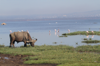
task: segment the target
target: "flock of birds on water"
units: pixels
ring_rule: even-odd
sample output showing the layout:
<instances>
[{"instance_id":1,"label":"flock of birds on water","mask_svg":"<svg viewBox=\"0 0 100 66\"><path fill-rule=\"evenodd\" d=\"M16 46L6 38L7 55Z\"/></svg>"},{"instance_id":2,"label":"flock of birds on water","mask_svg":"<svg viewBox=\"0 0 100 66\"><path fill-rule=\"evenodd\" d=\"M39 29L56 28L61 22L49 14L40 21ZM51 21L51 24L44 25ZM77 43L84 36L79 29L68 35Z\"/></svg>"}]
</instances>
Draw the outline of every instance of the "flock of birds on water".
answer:
<instances>
[{"instance_id":1,"label":"flock of birds on water","mask_svg":"<svg viewBox=\"0 0 100 66\"><path fill-rule=\"evenodd\" d=\"M55 36L57 34L58 37L59 35L59 28L57 31L55 28ZM49 35L51 35L51 30L49 30ZM68 33L70 33L70 29L68 29ZM19 31L18 29L18 32L23 32L23 30ZM10 30L10 33L12 33L12 30ZM88 35L89 31L88 31L86 31ZM85 36L88 38L89 36L90 35ZM92 35L92 39L94 36L95 35ZM94 31L92 31L90 32L94 33ZM29 33L28 29L27 32ZM57 25L57 22L56 23ZM50 23L49 22L49 24L50 24Z\"/></svg>"}]
</instances>

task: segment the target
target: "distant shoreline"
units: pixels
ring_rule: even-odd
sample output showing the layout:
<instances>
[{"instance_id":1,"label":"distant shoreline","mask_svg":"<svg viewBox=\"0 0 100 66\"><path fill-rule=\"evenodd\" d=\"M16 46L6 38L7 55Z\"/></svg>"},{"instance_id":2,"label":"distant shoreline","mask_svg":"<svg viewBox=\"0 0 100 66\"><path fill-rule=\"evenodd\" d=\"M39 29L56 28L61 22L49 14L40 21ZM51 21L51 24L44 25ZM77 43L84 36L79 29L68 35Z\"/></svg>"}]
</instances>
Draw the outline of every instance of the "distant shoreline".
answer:
<instances>
[{"instance_id":1,"label":"distant shoreline","mask_svg":"<svg viewBox=\"0 0 100 66\"><path fill-rule=\"evenodd\" d=\"M5 18L1 19L0 18L0 22L11 21L35 21L48 20L60 20L73 19L100 19L100 17L69 17L67 18L35 18L37 19L32 18L28 18L22 19L23 18L17 19L18 18L10 19L12 18L6 19L8 18L3 19Z\"/></svg>"}]
</instances>

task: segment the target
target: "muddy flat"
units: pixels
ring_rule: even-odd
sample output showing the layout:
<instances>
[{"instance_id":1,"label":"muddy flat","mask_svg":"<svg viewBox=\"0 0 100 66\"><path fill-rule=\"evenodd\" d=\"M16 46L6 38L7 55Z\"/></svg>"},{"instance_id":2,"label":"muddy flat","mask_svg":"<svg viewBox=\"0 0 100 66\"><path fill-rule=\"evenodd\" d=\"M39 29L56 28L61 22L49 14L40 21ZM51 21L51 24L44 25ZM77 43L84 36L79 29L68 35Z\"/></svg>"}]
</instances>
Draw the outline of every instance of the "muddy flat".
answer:
<instances>
[{"instance_id":1,"label":"muddy flat","mask_svg":"<svg viewBox=\"0 0 100 66\"><path fill-rule=\"evenodd\" d=\"M7 54L0 54L0 66L57 66L57 64L23 64L23 62L29 60L27 59L23 59L21 58L28 57L28 55L17 55L15 56Z\"/></svg>"}]
</instances>

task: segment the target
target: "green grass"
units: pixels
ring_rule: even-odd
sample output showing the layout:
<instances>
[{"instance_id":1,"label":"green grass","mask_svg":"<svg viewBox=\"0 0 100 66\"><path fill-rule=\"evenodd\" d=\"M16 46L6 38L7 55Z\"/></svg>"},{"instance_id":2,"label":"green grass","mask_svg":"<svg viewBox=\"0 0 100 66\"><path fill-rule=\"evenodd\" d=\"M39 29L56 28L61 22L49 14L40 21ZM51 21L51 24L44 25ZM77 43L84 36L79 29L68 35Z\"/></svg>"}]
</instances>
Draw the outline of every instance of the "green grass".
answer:
<instances>
[{"instance_id":1,"label":"green grass","mask_svg":"<svg viewBox=\"0 0 100 66\"><path fill-rule=\"evenodd\" d=\"M87 45L83 45L85 46L80 46L76 47L76 49L75 50L79 52L98 52L99 54L100 50L100 45L93 45L95 46Z\"/></svg>"},{"instance_id":2,"label":"green grass","mask_svg":"<svg viewBox=\"0 0 100 66\"><path fill-rule=\"evenodd\" d=\"M100 40L92 40L92 38L87 39L87 38L82 39L85 40L81 42L83 43L87 43L88 44L93 43L97 44L95 43L100 43Z\"/></svg>"},{"instance_id":3,"label":"green grass","mask_svg":"<svg viewBox=\"0 0 100 66\"><path fill-rule=\"evenodd\" d=\"M71 64L68 63L59 65L57 66L100 66L100 63L73 63Z\"/></svg>"},{"instance_id":4,"label":"green grass","mask_svg":"<svg viewBox=\"0 0 100 66\"><path fill-rule=\"evenodd\" d=\"M82 39L85 40L89 40L86 38Z\"/></svg>"},{"instance_id":5,"label":"green grass","mask_svg":"<svg viewBox=\"0 0 100 66\"><path fill-rule=\"evenodd\" d=\"M25 64L45 64L43 63L50 64L58 64L58 66L100 66L100 53L99 55L100 49L100 45L96 45L92 46L89 45L85 46L79 46L75 48L71 46L61 45L52 46L50 45L41 45L43 46L39 46L31 47L32 46L24 47L13 48L5 47L0 47L0 53L6 54L17 55L31 55L28 57L22 58L25 59L29 59L23 63Z\"/></svg>"},{"instance_id":6,"label":"green grass","mask_svg":"<svg viewBox=\"0 0 100 66\"><path fill-rule=\"evenodd\" d=\"M84 40L86 41L82 41L82 43L100 43L100 40Z\"/></svg>"},{"instance_id":7,"label":"green grass","mask_svg":"<svg viewBox=\"0 0 100 66\"><path fill-rule=\"evenodd\" d=\"M62 36L59 37L63 37L66 36L67 37L69 35L100 35L100 31L94 31L94 33L90 32L92 31L87 31L90 33L88 33L85 31L78 31L74 32L68 33L63 33Z\"/></svg>"}]
</instances>

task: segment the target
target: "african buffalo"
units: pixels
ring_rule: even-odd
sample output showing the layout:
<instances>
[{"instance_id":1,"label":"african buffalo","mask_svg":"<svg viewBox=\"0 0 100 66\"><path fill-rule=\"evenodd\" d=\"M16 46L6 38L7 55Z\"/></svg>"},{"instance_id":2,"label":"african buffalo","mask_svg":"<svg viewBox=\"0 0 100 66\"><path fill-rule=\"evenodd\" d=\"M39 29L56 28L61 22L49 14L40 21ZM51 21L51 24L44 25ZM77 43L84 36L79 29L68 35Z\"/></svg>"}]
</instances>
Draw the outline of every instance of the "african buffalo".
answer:
<instances>
[{"instance_id":1,"label":"african buffalo","mask_svg":"<svg viewBox=\"0 0 100 66\"><path fill-rule=\"evenodd\" d=\"M14 46L15 40L18 44L20 42L24 42L24 47L28 46L27 45L27 43L31 43L29 44L34 47L34 43L38 40L36 39L37 40L32 39L29 33L27 32L14 32L9 35L10 37L10 48L13 44L13 48Z\"/></svg>"}]
</instances>

